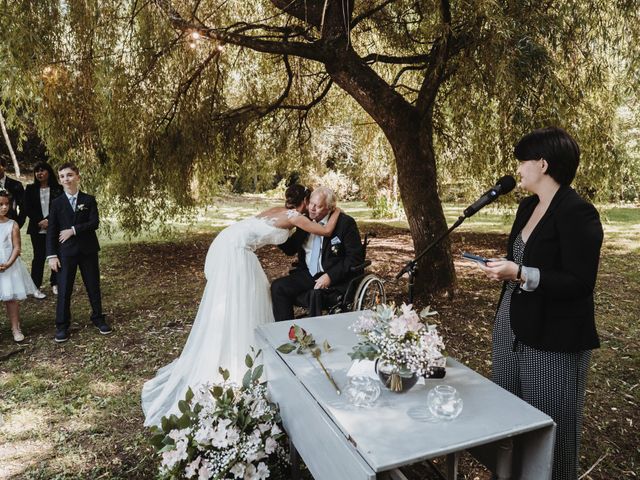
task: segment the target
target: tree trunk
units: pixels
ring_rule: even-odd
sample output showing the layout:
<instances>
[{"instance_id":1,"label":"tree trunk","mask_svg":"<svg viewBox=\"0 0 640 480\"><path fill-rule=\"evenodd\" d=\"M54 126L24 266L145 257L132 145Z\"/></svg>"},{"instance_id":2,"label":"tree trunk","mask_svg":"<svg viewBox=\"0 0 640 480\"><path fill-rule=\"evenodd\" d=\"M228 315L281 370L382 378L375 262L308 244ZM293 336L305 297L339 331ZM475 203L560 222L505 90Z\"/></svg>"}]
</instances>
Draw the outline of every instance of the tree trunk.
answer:
<instances>
[{"instance_id":1,"label":"tree trunk","mask_svg":"<svg viewBox=\"0 0 640 480\"><path fill-rule=\"evenodd\" d=\"M352 49L341 53L337 62L327 62L326 68L332 79L358 102L371 116L383 131L393 150L397 168L399 190L408 220L416 256L438 236L448 229L437 188L437 175L433 145L432 112L429 108L421 118L419 111L391 88L372 70L362 62ZM449 242L446 238L419 261L415 292L417 295L434 293L450 295L456 282Z\"/></svg>"},{"instance_id":2,"label":"tree trunk","mask_svg":"<svg viewBox=\"0 0 640 480\"><path fill-rule=\"evenodd\" d=\"M417 119L406 124L399 124L397 128L385 132L394 152L397 167L399 188L415 249L415 255L419 255L432 241L448 229L438 192L436 167L430 118L427 126L420 129ZM455 271L450 250L450 241L446 237L419 261L416 279L415 294L441 294L452 295L455 283Z\"/></svg>"}]
</instances>

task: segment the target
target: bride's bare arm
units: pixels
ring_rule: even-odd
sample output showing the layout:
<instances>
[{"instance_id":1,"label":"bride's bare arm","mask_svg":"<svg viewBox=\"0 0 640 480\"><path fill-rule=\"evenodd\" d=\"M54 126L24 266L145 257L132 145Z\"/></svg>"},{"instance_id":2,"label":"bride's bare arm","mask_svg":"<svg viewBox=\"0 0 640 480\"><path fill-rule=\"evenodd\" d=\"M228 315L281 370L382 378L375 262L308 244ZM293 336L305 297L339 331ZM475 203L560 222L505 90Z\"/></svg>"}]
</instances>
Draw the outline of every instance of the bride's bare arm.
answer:
<instances>
[{"instance_id":1,"label":"bride's bare arm","mask_svg":"<svg viewBox=\"0 0 640 480\"><path fill-rule=\"evenodd\" d=\"M302 215L298 215L290 218L291 223L298 228L302 229L310 233L327 237L332 234L336 226L341 209L336 207L332 213L329 220L325 226L314 222Z\"/></svg>"}]
</instances>

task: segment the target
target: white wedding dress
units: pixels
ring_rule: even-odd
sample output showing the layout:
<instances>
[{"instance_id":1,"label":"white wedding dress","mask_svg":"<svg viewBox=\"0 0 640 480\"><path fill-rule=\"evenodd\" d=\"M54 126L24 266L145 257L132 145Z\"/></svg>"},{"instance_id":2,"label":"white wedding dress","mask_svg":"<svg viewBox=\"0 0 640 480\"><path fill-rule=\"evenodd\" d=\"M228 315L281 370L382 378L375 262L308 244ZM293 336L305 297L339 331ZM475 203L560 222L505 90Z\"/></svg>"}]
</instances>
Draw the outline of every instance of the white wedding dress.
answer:
<instances>
[{"instance_id":1,"label":"white wedding dress","mask_svg":"<svg viewBox=\"0 0 640 480\"><path fill-rule=\"evenodd\" d=\"M217 369L222 366L230 371L230 379L240 384L246 369L244 359L254 341L254 328L274 321L268 280L255 253L256 249L269 244L277 245L285 242L291 233L288 229L278 228L273 225L274 219L251 217L226 227L214 240L206 257L204 270L207 281L195 321L180 357L158 371L156 377L145 383L142 392L142 407L145 414L145 426L159 425L162 417L179 412L177 405L179 400L183 399L188 388L209 381L223 380ZM288 216L299 214L294 210L289 210Z\"/></svg>"}]
</instances>

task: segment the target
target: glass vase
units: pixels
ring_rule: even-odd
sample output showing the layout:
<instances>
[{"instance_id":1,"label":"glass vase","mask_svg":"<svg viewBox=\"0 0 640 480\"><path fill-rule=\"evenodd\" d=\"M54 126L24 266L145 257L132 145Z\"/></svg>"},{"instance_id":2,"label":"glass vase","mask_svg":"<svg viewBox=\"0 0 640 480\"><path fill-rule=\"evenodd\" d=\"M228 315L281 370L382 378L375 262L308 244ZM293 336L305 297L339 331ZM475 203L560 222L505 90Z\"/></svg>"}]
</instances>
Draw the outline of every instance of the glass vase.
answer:
<instances>
[{"instance_id":1,"label":"glass vase","mask_svg":"<svg viewBox=\"0 0 640 480\"><path fill-rule=\"evenodd\" d=\"M392 392L399 393L405 392L409 390L417 383L418 377L414 372L404 372L397 367L383 361L376 360L375 365L375 369L378 376L383 385Z\"/></svg>"}]
</instances>

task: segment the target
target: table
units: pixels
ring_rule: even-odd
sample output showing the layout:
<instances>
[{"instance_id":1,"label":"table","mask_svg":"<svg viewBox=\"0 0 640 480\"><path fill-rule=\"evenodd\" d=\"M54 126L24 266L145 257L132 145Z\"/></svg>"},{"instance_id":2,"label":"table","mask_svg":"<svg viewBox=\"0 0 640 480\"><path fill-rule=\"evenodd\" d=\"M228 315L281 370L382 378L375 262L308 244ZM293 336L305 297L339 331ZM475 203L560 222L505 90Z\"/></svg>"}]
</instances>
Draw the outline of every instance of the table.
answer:
<instances>
[{"instance_id":1,"label":"table","mask_svg":"<svg viewBox=\"0 0 640 480\"><path fill-rule=\"evenodd\" d=\"M445 379L431 379L400 395L384 389L376 405L370 408L359 408L351 406L344 395L338 395L311 354L280 354L275 348L288 341L289 326L296 324L305 329L320 344L326 339L332 347L331 352L322 354L321 359L339 386L345 387L348 381L347 373L352 362L348 354L359 338L348 328L362 312L352 312L341 314L280 322L259 327L256 331L256 341L263 350L263 358L270 397L279 405L284 427L291 441L316 480L370 480L387 476L398 477L397 468L437 457L447 456L448 478L455 479L457 474L457 460L460 452L468 450L501 478L513 478L537 480L551 478L555 425L552 419L479 374L451 358L447 358L447 372ZM434 386L442 383L454 386L463 398L464 408L459 417L449 422L435 422L426 416L426 394Z\"/></svg>"}]
</instances>

